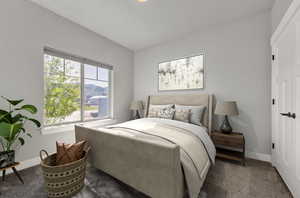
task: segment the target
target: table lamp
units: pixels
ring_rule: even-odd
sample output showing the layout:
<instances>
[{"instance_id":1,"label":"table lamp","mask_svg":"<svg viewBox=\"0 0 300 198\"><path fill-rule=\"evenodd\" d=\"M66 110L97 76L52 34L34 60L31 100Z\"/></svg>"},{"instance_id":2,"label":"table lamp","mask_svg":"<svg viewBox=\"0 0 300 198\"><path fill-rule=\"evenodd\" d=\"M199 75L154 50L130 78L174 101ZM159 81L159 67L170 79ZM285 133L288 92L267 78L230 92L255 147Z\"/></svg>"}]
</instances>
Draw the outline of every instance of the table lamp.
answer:
<instances>
[{"instance_id":1,"label":"table lamp","mask_svg":"<svg viewBox=\"0 0 300 198\"><path fill-rule=\"evenodd\" d=\"M220 128L220 131L224 133L230 134L232 132L232 128L229 122L228 117L229 116L235 116L239 114L237 106L237 103L234 101L226 101L228 102L219 103L216 105L215 114L220 115L225 115L224 120Z\"/></svg>"},{"instance_id":2,"label":"table lamp","mask_svg":"<svg viewBox=\"0 0 300 198\"><path fill-rule=\"evenodd\" d=\"M143 102L141 101L133 101L130 106L130 110L136 111L134 119L137 119L141 118L139 113L140 112L138 111L143 109Z\"/></svg>"}]
</instances>

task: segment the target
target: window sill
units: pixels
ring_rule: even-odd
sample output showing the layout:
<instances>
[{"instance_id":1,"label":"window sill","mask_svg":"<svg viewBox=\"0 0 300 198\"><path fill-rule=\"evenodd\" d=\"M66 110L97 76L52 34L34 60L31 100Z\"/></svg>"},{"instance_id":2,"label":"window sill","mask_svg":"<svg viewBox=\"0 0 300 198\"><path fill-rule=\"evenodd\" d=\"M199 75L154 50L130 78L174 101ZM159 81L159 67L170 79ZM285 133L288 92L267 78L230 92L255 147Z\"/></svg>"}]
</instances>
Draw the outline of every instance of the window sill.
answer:
<instances>
[{"instance_id":1,"label":"window sill","mask_svg":"<svg viewBox=\"0 0 300 198\"><path fill-rule=\"evenodd\" d=\"M46 135L58 133L69 132L74 130L74 126L77 125L83 126L86 127L103 127L109 125L116 124L117 122L117 120L111 119L106 119L102 120L92 121L86 122L82 122L69 124L57 126L51 126L45 127L41 130L41 134Z\"/></svg>"}]
</instances>

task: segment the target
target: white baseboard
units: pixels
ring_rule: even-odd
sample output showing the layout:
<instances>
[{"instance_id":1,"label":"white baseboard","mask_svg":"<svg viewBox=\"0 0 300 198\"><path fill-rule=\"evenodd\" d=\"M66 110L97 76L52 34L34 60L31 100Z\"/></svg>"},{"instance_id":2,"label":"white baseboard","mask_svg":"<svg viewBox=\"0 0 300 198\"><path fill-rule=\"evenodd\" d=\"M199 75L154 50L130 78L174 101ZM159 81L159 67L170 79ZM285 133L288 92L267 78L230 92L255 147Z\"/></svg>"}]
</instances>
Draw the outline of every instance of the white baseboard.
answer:
<instances>
[{"instance_id":1,"label":"white baseboard","mask_svg":"<svg viewBox=\"0 0 300 198\"><path fill-rule=\"evenodd\" d=\"M247 158L258 160L267 162L271 162L271 155L267 154L258 153L252 152L247 152L246 155Z\"/></svg>"},{"instance_id":2,"label":"white baseboard","mask_svg":"<svg viewBox=\"0 0 300 198\"><path fill-rule=\"evenodd\" d=\"M17 170L21 170L29 168L37 165L40 164L40 157L36 157L36 158L29 159L24 161L21 161L19 166L16 167ZM9 170L7 170L6 174L11 174L13 172L10 168Z\"/></svg>"},{"instance_id":3,"label":"white baseboard","mask_svg":"<svg viewBox=\"0 0 300 198\"><path fill-rule=\"evenodd\" d=\"M247 159L248 158L257 160L261 161L270 162L271 164L271 155L269 154L258 153L245 150L247 151L245 153ZM223 146L220 148L228 149L232 150L232 148L224 146ZM236 151L240 151L238 148ZM235 150L234 148L233 150Z\"/></svg>"}]
</instances>

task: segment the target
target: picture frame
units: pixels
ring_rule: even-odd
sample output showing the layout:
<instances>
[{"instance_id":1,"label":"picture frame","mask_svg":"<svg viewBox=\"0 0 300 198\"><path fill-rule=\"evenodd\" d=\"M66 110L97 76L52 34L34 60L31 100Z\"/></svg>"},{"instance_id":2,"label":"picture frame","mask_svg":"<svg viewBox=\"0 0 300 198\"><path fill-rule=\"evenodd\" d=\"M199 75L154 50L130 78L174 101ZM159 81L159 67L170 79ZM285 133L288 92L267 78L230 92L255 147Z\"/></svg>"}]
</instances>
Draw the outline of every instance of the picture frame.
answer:
<instances>
[{"instance_id":1,"label":"picture frame","mask_svg":"<svg viewBox=\"0 0 300 198\"><path fill-rule=\"evenodd\" d=\"M165 61L158 64L158 91L170 91L191 90L195 90L204 89L204 83L205 79L204 72L204 54L198 54L200 55L189 56L172 60L170 61Z\"/></svg>"}]
</instances>

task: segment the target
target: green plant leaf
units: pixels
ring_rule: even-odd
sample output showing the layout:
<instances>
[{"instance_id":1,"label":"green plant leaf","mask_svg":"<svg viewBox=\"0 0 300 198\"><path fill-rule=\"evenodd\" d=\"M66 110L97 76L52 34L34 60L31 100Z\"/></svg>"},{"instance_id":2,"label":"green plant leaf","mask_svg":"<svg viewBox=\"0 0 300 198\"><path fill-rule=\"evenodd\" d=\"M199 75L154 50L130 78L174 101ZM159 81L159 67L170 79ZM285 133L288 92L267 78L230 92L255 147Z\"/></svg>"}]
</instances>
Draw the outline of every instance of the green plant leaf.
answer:
<instances>
[{"instance_id":1,"label":"green plant leaf","mask_svg":"<svg viewBox=\"0 0 300 198\"><path fill-rule=\"evenodd\" d=\"M22 107L15 109L18 110L24 110L29 112L33 114L37 113L37 109L34 105L30 105L26 104L28 105L23 105Z\"/></svg>"},{"instance_id":2,"label":"green plant leaf","mask_svg":"<svg viewBox=\"0 0 300 198\"><path fill-rule=\"evenodd\" d=\"M11 100L3 96L1 97L3 98L12 105L15 106L24 101L24 99L18 100Z\"/></svg>"},{"instance_id":3,"label":"green plant leaf","mask_svg":"<svg viewBox=\"0 0 300 198\"><path fill-rule=\"evenodd\" d=\"M13 118L15 118L14 120L22 122L24 120L28 120L34 123L38 128L41 127L41 124L38 120L31 118L28 117L20 114L18 114ZM24 132L25 132L25 129L23 128L20 129ZM16 119L20 118L19 119L19 120Z\"/></svg>"},{"instance_id":4,"label":"green plant leaf","mask_svg":"<svg viewBox=\"0 0 300 198\"><path fill-rule=\"evenodd\" d=\"M0 121L1 121L10 113L4 110L0 110Z\"/></svg>"},{"instance_id":5,"label":"green plant leaf","mask_svg":"<svg viewBox=\"0 0 300 198\"><path fill-rule=\"evenodd\" d=\"M19 137L18 139L23 147L24 143L25 145L25 140L23 138Z\"/></svg>"},{"instance_id":6,"label":"green plant leaf","mask_svg":"<svg viewBox=\"0 0 300 198\"><path fill-rule=\"evenodd\" d=\"M1 123L0 124L0 136L1 136L7 140L7 141L11 143L13 141L14 141L16 134L20 133L21 129L23 126L23 124L21 123L16 123L12 124L3 122Z\"/></svg>"},{"instance_id":7,"label":"green plant leaf","mask_svg":"<svg viewBox=\"0 0 300 198\"><path fill-rule=\"evenodd\" d=\"M26 133L26 135L30 137L31 139L32 137L32 135L30 133Z\"/></svg>"},{"instance_id":8,"label":"green plant leaf","mask_svg":"<svg viewBox=\"0 0 300 198\"><path fill-rule=\"evenodd\" d=\"M8 112L4 110L0 110L0 116L3 116L4 114L4 116L9 113L10 112Z\"/></svg>"},{"instance_id":9,"label":"green plant leaf","mask_svg":"<svg viewBox=\"0 0 300 198\"><path fill-rule=\"evenodd\" d=\"M12 118L11 113L13 112L9 112L4 110L0 110L0 122L6 122L11 123Z\"/></svg>"},{"instance_id":10,"label":"green plant leaf","mask_svg":"<svg viewBox=\"0 0 300 198\"><path fill-rule=\"evenodd\" d=\"M13 117L12 118L12 123L16 123L17 122L22 121L23 117L21 114L18 114Z\"/></svg>"},{"instance_id":11,"label":"green plant leaf","mask_svg":"<svg viewBox=\"0 0 300 198\"><path fill-rule=\"evenodd\" d=\"M14 137L19 133L21 132L21 128L23 128L23 123L14 123L13 125L12 123L11 132L11 138L12 140L16 138Z\"/></svg>"},{"instance_id":12,"label":"green plant leaf","mask_svg":"<svg viewBox=\"0 0 300 198\"><path fill-rule=\"evenodd\" d=\"M0 136L6 139L9 139L10 133L10 131L11 125L7 123L1 122L0 125Z\"/></svg>"},{"instance_id":13,"label":"green plant leaf","mask_svg":"<svg viewBox=\"0 0 300 198\"><path fill-rule=\"evenodd\" d=\"M37 120L36 119L28 118L28 120L33 121L31 122L35 123L35 124L39 129L41 127L41 123Z\"/></svg>"},{"instance_id":14,"label":"green plant leaf","mask_svg":"<svg viewBox=\"0 0 300 198\"><path fill-rule=\"evenodd\" d=\"M10 124L14 123L13 120L12 116L12 112L7 112L9 113L5 115L1 121L8 123L12 123Z\"/></svg>"}]
</instances>

